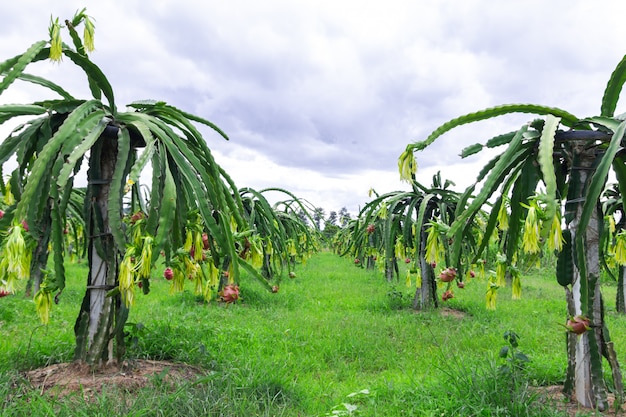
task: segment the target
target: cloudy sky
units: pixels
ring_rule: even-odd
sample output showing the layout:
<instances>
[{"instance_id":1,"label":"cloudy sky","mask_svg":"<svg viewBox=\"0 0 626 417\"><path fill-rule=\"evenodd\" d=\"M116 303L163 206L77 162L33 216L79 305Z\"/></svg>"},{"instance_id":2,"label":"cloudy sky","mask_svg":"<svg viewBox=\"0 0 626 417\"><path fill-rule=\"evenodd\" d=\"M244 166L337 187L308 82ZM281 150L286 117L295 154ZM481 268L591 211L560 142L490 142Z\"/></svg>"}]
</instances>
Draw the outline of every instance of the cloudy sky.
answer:
<instances>
[{"instance_id":1,"label":"cloudy sky","mask_svg":"<svg viewBox=\"0 0 626 417\"><path fill-rule=\"evenodd\" d=\"M209 130L203 132L219 163L230 173L239 187L281 187L329 211L346 207L354 215L367 201L370 187L380 193L407 188L399 180L396 160L408 143L422 139L447 120L469 112L504 103L534 103L564 108L580 117L598 114L603 90L613 69L626 53L625 3L621 0L602 1L564 0L390 0L384 1L212 0L153 0L51 1L24 0L2 2L3 23L0 27L0 60L22 53L33 42L47 38L50 17L71 18L76 10L86 7L96 24L96 50L91 56L109 78L120 104L142 99L157 99L212 120L231 137L228 143ZM485 161L484 155L463 161L457 156L463 147L520 126L530 116L524 115L498 119L450 132L417 156L419 181L429 186L433 174L440 170L443 178L455 181L459 190L469 184ZM70 62L57 65L46 63L28 71L58 81L76 96L89 98L86 82L72 71ZM43 98L32 87L17 83L0 97L0 103L27 102Z\"/></svg>"}]
</instances>

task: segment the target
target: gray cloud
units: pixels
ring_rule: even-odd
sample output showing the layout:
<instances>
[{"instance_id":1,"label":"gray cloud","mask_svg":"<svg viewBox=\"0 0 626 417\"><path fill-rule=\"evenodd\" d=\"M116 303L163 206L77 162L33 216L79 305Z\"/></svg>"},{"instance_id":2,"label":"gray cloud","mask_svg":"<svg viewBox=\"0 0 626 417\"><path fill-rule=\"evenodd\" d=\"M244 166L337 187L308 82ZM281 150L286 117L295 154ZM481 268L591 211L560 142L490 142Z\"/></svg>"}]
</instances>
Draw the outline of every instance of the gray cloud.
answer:
<instances>
[{"instance_id":1,"label":"gray cloud","mask_svg":"<svg viewBox=\"0 0 626 417\"><path fill-rule=\"evenodd\" d=\"M424 139L435 127L459 115L502 103L528 102L562 107L580 116L597 114L606 80L625 52L620 42L626 31L621 21L621 2L612 0L602 4L605 9L617 11L595 19L589 1L577 0L488 2L483 0L352 2L270 0L258 3L240 0L228 2L190 0L146 2L113 0L88 6L88 12L96 18L96 51L92 57L103 69L113 85L120 104L139 99L159 99L212 120L230 135L230 143L205 129L208 145L223 157L239 186L292 186L291 191L307 193L306 198L321 205L357 207L367 201L366 190L375 182L382 192L400 188L396 172L397 158L408 142ZM76 0L42 7L38 0L24 0L4 5L8 19L0 29L0 58L21 52L34 41L46 37L50 15L68 17L83 6ZM461 128L446 135L417 157L420 169L429 172L440 167L443 177L458 175L463 180L476 175L448 168L459 164L458 154L463 147L517 127L529 118L523 115ZM84 95L89 94L83 79L72 76L67 62L56 68L41 66L43 72ZM252 165L251 160L264 161L261 169ZM274 172L289 172L278 179ZM431 177L417 178L428 184Z\"/></svg>"}]
</instances>

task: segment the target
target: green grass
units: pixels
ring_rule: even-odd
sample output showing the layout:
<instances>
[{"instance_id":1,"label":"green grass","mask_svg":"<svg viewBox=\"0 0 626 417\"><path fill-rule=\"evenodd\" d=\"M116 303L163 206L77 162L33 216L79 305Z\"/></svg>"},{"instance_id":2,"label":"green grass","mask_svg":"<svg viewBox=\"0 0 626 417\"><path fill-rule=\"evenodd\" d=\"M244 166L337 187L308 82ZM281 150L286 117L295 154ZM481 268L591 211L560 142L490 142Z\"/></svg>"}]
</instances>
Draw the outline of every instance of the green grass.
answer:
<instances>
[{"instance_id":1,"label":"green grass","mask_svg":"<svg viewBox=\"0 0 626 417\"><path fill-rule=\"evenodd\" d=\"M49 326L39 326L32 301L16 296L0 298L0 381L1 415L19 415L308 416L349 415L374 416L513 415L546 416L560 415L551 407L542 407L528 387L562 383L566 365L564 320L566 312L564 293L550 273L535 272L523 280L523 300L511 301L509 288L499 289L497 311L487 311L484 306L485 280L473 279L462 289L454 289L455 297L444 306L463 311L463 317L444 315L440 311L418 312L409 309L414 290L401 283L387 283L379 273L356 268L350 261L324 251L297 269L297 279L284 279L277 294L268 293L257 283L244 277L240 305L204 304L188 291L170 296L167 283L156 270L150 295L139 296L128 321L139 325L129 330L136 340L129 344L129 359L148 358L196 364L207 371L207 376L172 388L155 377L152 385L135 394L111 388L88 403L80 394L64 399L50 398L30 389L20 376L20 371L71 360L74 345L73 326L84 289L85 265L70 264L68 289L63 292L60 304L54 306ZM508 329L520 335L520 349L532 360L514 381L497 370L503 360L497 357ZM607 318L620 360L626 348L626 318L614 313L614 286L606 285Z\"/></svg>"}]
</instances>

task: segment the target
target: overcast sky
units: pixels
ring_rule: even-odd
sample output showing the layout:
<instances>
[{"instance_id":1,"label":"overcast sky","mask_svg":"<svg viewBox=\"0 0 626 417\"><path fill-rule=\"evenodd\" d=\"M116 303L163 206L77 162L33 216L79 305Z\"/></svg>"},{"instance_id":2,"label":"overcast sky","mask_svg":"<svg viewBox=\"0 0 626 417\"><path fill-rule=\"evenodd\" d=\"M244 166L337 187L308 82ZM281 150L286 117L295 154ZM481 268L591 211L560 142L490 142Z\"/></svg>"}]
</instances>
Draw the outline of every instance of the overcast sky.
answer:
<instances>
[{"instance_id":1,"label":"overcast sky","mask_svg":"<svg viewBox=\"0 0 626 417\"><path fill-rule=\"evenodd\" d=\"M504 103L534 103L564 108L580 117L599 114L601 98L610 74L626 52L626 1L572 0L473 0L299 1L295 0L229 1L200 0L4 1L1 8L4 18L0 30L0 60L19 54L37 40L47 39L50 17L71 18L76 10L86 7L96 24L95 51L91 56L111 81L119 105L142 99L157 99L214 121L231 137L229 143L205 128L205 137L216 158L240 187L282 187L329 211L347 207L353 216L367 201L370 187L381 193L407 188L399 180L396 160L407 144L423 138L449 118ZM524 114L461 128L442 137L427 151L417 154L418 181L430 186L432 175L440 169L443 178L455 181L459 191L475 178L486 157L462 160L457 156L463 147L518 127L530 117ZM77 97L90 98L86 81L71 71L72 64L67 60L59 65L48 63L36 66L36 73L57 81ZM29 102L43 97L25 84L16 83L0 97L0 102ZM619 104L618 113L626 110Z\"/></svg>"}]
</instances>

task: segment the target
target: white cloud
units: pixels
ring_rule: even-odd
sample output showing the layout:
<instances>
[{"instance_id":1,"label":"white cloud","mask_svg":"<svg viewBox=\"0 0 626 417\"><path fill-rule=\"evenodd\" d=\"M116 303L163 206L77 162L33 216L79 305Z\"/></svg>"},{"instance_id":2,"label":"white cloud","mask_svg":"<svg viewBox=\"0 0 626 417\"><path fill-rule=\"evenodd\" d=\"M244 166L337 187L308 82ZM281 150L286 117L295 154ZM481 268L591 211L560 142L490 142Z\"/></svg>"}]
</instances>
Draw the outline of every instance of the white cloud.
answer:
<instances>
[{"instance_id":1,"label":"white cloud","mask_svg":"<svg viewBox=\"0 0 626 417\"><path fill-rule=\"evenodd\" d=\"M345 206L354 211L365 203L370 186L382 193L402 188L397 175L396 159L408 142L424 139L436 126L462 114L503 103L526 102L562 107L581 117L598 113L603 90L612 70L625 53L621 40L626 36L622 15L626 8L620 0L610 0L597 4L583 0L525 1L450 0L430 1L392 0L383 3L370 1L306 1L268 0L263 2L202 0L160 0L147 3L137 0L113 0L87 5L87 12L96 19L96 51L92 57L112 82L119 106L137 99L158 99L208 118L225 130L232 140L227 143L206 129L207 141L239 187L282 187L332 211ZM523 115L465 126L443 136L432 147L417 155L420 171L417 179L428 185L437 170L460 185L475 177L480 162L460 160L457 155L464 146L519 127L531 116ZM45 38L50 16L70 17L85 4L77 0L45 4L39 0L25 0L3 4L6 21L0 29L0 60L24 51L34 41ZM41 62L32 71L58 81L79 97L89 95L84 78L66 61L59 66ZM36 89L17 83L0 96L0 102L27 102L39 97Z\"/></svg>"}]
</instances>

